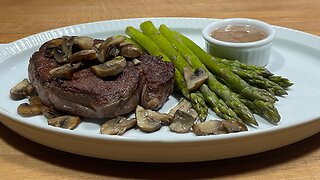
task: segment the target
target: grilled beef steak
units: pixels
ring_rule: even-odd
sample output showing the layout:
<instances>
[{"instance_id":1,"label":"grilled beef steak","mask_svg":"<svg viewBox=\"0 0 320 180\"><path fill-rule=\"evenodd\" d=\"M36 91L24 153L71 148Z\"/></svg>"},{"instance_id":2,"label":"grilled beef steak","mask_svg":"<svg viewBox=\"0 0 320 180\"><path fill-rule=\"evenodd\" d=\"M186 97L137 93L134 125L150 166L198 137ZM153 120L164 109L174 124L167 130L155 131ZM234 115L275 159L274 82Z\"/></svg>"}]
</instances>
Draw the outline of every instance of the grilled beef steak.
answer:
<instances>
[{"instance_id":1,"label":"grilled beef steak","mask_svg":"<svg viewBox=\"0 0 320 180\"><path fill-rule=\"evenodd\" d=\"M139 57L140 63L136 64L128 60L127 65L120 74L114 77L101 78L97 76L91 71L90 67L85 68L75 72L71 79L58 79L53 77L48 71L59 66L55 59L46 57L46 52L49 46L46 42L39 50L32 55L29 62L28 72L30 81L36 90L43 103L48 106L52 106L56 109L76 116L91 118L110 118L129 113L139 104L146 108L155 110L161 107L173 91L174 77L174 67L172 63L164 62L160 58L144 54Z\"/></svg>"}]
</instances>

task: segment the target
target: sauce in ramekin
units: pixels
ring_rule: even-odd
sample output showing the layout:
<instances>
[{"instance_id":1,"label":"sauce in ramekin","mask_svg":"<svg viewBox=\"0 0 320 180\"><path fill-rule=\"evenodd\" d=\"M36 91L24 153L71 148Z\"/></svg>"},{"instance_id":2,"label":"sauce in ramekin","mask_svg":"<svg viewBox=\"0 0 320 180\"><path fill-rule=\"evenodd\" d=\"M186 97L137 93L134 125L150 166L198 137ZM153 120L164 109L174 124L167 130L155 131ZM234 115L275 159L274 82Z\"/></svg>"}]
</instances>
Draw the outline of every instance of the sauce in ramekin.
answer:
<instances>
[{"instance_id":1,"label":"sauce in ramekin","mask_svg":"<svg viewBox=\"0 0 320 180\"><path fill-rule=\"evenodd\" d=\"M232 24L234 25L229 25L215 29L215 30L209 35L215 39L222 41L229 42L238 43L253 42L261 40L266 38L268 34L264 31L258 28L254 27L250 25L236 24Z\"/></svg>"}]
</instances>

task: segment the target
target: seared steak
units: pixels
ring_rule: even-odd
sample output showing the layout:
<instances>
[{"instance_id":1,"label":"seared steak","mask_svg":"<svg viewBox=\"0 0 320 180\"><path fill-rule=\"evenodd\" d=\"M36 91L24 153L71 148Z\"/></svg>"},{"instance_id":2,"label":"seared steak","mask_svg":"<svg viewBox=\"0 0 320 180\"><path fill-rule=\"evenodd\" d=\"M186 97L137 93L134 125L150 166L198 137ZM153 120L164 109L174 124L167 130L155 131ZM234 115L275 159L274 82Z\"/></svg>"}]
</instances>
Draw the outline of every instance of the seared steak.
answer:
<instances>
[{"instance_id":1,"label":"seared steak","mask_svg":"<svg viewBox=\"0 0 320 180\"><path fill-rule=\"evenodd\" d=\"M145 54L139 57L140 63L136 64L128 60L128 64L120 75L110 78L102 78L98 77L88 68L82 69L74 73L72 79L67 80L63 80L55 78L49 73L50 70L59 66L54 59L46 57L46 52L48 45L46 42L38 51L34 53L30 59L28 69L30 82L32 83L44 104L48 106L52 106L56 109L76 116L91 118L110 118L129 113L139 104L145 108L156 110L161 107L173 91L174 77L174 67L172 63L164 62L159 57L155 57Z\"/></svg>"}]
</instances>

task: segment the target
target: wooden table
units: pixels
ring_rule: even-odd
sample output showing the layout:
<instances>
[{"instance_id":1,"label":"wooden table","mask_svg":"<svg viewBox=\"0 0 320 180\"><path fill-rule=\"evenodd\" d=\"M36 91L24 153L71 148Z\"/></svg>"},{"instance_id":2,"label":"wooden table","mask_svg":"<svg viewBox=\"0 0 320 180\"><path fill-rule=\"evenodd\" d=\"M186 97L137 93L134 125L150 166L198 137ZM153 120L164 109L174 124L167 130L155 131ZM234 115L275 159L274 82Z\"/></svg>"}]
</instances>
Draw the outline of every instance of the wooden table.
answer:
<instances>
[{"instance_id":1,"label":"wooden table","mask_svg":"<svg viewBox=\"0 0 320 180\"><path fill-rule=\"evenodd\" d=\"M247 179L320 179L320 151L319 147L320 133L291 145L264 153L231 159L197 163L160 164L142 163L132 163L103 160L75 155L53 149L40 145L22 137L0 124L0 179L86 179L90 178L129 179L156 178L166 178L173 179L180 178ZM259 19L275 25L283 26L311 33L320 36L320 0L297 0L287 1L271 0L267 1L253 0L234 1L230 0L168 0L164 1L158 0L151 1L147 0L139 0L131 1L127 0L99 1L83 0L75 1L57 0L53 1L27 0L0 0L0 43L8 43L30 35L55 28L82 23L112 19L144 17L206 17L219 18L242 17Z\"/></svg>"}]
</instances>

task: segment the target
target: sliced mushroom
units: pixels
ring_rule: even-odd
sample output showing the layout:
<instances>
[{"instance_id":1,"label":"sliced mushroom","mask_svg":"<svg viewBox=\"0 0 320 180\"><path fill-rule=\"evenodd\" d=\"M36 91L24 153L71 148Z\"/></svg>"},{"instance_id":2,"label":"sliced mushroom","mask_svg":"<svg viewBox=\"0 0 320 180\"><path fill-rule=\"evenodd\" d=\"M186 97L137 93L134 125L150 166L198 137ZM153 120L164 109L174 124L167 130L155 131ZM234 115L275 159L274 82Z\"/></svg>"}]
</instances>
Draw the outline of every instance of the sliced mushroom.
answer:
<instances>
[{"instance_id":1,"label":"sliced mushroom","mask_svg":"<svg viewBox=\"0 0 320 180\"><path fill-rule=\"evenodd\" d=\"M208 78L208 74L205 69L201 68L197 68L193 73L192 70L190 67L185 67L184 70L184 78L187 84L187 88L191 91L194 91L198 89L201 85L205 83Z\"/></svg>"},{"instance_id":2,"label":"sliced mushroom","mask_svg":"<svg viewBox=\"0 0 320 180\"><path fill-rule=\"evenodd\" d=\"M42 104L32 104L32 105L27 103L23 103L19 105L17 109L18 114L22 116L28 117L32 116L41 115L42 113L42 106L43 108Z\"/></svg>"},{"instance_id":3,"label":"sliced mushroom","mask_svg":"<svg viewBox=\"0 0 320 180\"><path fill-rule=\"evenodd\" d=\"M61 66L60 66L56 68L50 70L49 72L53 77L61 79L71 79L73 77L74 69L71 64L66 64Z\"/></svg>"},{"instance_id":4,"label":"sliced mushroom","mask_svg":"<svg viewBox=\"0 0 320 180\"><path fill-rule=\"evenodd\" d=\"M125 41L126 40L125 36L118 36L116 37L109 37L100 45L99 50L102 51L100 50L105 49L111 46L112 45L118 45Z\"/></svg>"},{"instance_id":5,"label":"sliced mushroom","mask_svg":"<svg viewBox=\"0 0 320 180\"><path fill-rule=\"evenodd\" d=\"M94 45L93 48L94 50L99 51L99 47L100 47L102 43L98 43Z\"/></svg>"},{"instance_id":6,"label":"sliced mushroom","mask_svg":"<svg viewBox=\"0 0 320 180\"><path fill-rule=\"evenodd\" d=\"M71 65L73 69L73 70L77 70L84 66L85 65L81 62L79 62L77 63L71 64Z\"/></svg>"},{"instance_id":7,"label":"sliced mushroom","mask_svg":"<svg viewBox=\"0 0 320 180\"><path fill-rule=\"evenodd\" d=\"M24 79L24 80L20 82L12 88L10 90L10 98L13 100L20 100L25 98L35 93L34 88L30 82L29 83L28 79Z\"/></svg>"},{"instance_id":8,"label":"sliced mushroom","mask_svg":"<svg viewBox=\"0 0 320 180\"><path fill-rule=\"evenodd\" d=\"M153 132L159 130L162 126L162 122L165 123L171 122L172 116L166 114L162 114L151 110L149 109L145 109L142 107L138 105L136 109L136 114L137 124L140 129L146 132Z\"/></svg>"},{"instance_id":9,"label":"sliced mushroom","mask_svg":"<svg viewBox=\"0 0 320 180\"><path fill-rule=\"evenodd\" d=\"M223 124L228 133L232 133L237 132L246 131L248 130L245 124L243 124L243 123L236 120L222 120L222 124Z\"/></svg>"},{"instance_id":10,"label":"sliced mushroom","mask_svg":"<svg viewBox=\"0 0 320 180\"><path fill-rule=\"evenodd\" d=\"M114 45L109 46L106 50L102 50L97 56L98 61L102 62L102 63L115 57L120 53L120 50Z\"/></svg>"},{"instance_id":11,"label":"sliced mushroom","mask_svg":"<svg viewBox=\"0 0 320 180\"><path fill-rule=\"evenodd\" d=\"M42 105L42 102L39 96L35 95L31 96L30 96L29 100L28 98L30 105L32 105L37 104Z\"/></svg>"},{"instance_id":12,"label":"sliced mushroom","mask_svg":"<svg viewBox=\"0 0 320 180\"><path fill-rule=\"evenodd\" d=\"M71 130L75 128L80 124L81 120L79 117L75 116L65 115L67 116L63 116L52 118L51 118L47 120L49 125L66 129L70 129Z\"/></svg>"},{"instance_id":13,"label":"sliced mushroom","mask_svg":"<svg viewBox=\"0 0 320 180\"><path fill-rule=\"evenodd\" d=\"M54 56L54 52L55 48L59 47L60 45L61 47L62 42L62 38L55 38L57 39L52 39L52 40L48 42L48 44L45 54L45 56L50 58Z\"/></svg>"},{"instance_id":14,"label":"sliced mushroom","mask_svg":"<svg viewBox=\"0 0 320 180\"><path fill-rule=\"evenodd\" d=\"M69 61L72 62L76 62L89 60L93 60L97 58L97 55L95 50L81 50L81 51L74 53L69 56Z\"/></svg>"},{"instance_id":15,"label":"sliced mushroom","mask_svg":"<svg viewBox=\"0 0 320 180\"><path fill-rule=\"evenodd\" d=\"M62 40L61 47L62 53L68 57L72 54L72 50L74 42L74 37L72 36L62 36Z\"/></svg>"},{"instance_id":16,"label":"sliced mushroom","mask_svg":"<svg viewBox=\"0 0 320 180\"><path fill-rule=\"evenodd\" d=\"M83 50L89 50L93 48L94 43L94 39L90 37L80 36L76 36L78 37L74 37L74 45L76 45L78 49Z\"/></svg>"},{"instance_id":17,"label":"sliced mushroom","mask_svg":"<svg viewBox=\"0 0 320 180\"><path fill-rule=\"evenodd\" d=\"M61 116L61 114L53 108L51 107L43 106L42 111L43 116L48 119L55 118Z\"/></svg>"},{"instance_id":18,"label":"sliced mushroom","mask_svg":"<svg viewBox=\"0 0 320 180\"><path fill-rule=\"evenodd\" d=\"M182 111L187 112L191 107L192 109L192 104L187 100L185 99L181 99L183 100L180 100L178 104L174 107L171 109L170 110L168 114L172 116L174 116L175 113L178 109Z\"/></svg>"},{"instance_id":19,"label":"sliced mushroom","mask_svg":"<svg viewBox=\"0 0 320 180\"><path fill-rule=\"evenodd\" d=\"M187 114L191 115L194 119L197 119L198 115L197 111L195 109L191 108L187 111Z\"/></svg>"},{"instance_id":20,"label":"sliced mushroom","mask_svg":"<svg viewBox=\"0 0 320 180\"><path fill-rule=\"evenodd\" d=\"M135 118L128 120L127 118L120 116L113 119L107 121L102 125L100 130L101 134L118 135L122 135L128 130L132 128L137 125L137 121Z\"/></svg>"},{"instance_id":21,"label":"sliced mushroom","mask_svg":"<svg viewBox=\"0 0 320 180\"><path fill-rule=\"evenodd\" d=\"M170 124L172 122L173 116L166 114L157 112L150 109L146 109L145 111L145 115L153 118L154 119L158 120L159 121L163 124Z\"/></svg>"},{"instance_id":22,"label":"sliced mushroom","mask_svg":"<svg viewBox=\"0 0 320 180\"><path fill-rule=\"evenodd\" d=\"M127 63L124 57L120 56L119 56L111 60L106 62L102 64L96 65L91 67L91 69L98 77L102 77L113 76L117 75L123 71L124 67L128 66L127 65Z\"/></svg>"},{"instance_id":23,"label":"sliced mushroom","mask_svg":"<svg viewBox=\"0 0 320 180\"><path fill-rule=\"evenodd\" d=\"M181 99L183 100L180 100L178 104L174 107L171 109L170 110L168 114L172 116L174 116L174 115L178 109L179 110L187 113L190 115L195 119L198 117L198 114L195 109L192 108L192 104L187 100L185 99Z\"/></svg>"},{"instance_id":24,"label":"sliced mushroom","mask_svg":"<svg viewBox=\"0 0 320 180\"><path fill-rule=\"evenodd\" d=\"M125 37L123 36L119 36L117 37L110 37L105 40L99 47L99 53L97 59L101 62L105 62L105 61L107 55L108 50L110 54L110 50L109 48L112 46L114 47L125 41ZM111 51L115 51L115 49L111 49ZM115 54L115 52L111 52L113 54Z\"/></svg>"},{"instance_id":25,"label":"sliced mushroom","mask_svg":"<svg viewBox=\"0 0 320 180\"><path fill-rule=\"evenodd\" d=\"M60 46L61 46L62 42L62 38L55 38L57 39L53 39L48 42L48 48L54 48Z\"/></svg>"},{"instance_id":26,"label":"sliced mushroom","mask_svg":"<svg viewBox=\"0 0 320 180\"><path fill-rule=\"evenodd\" d=\"M194 133L199 136L212 135L220 134L224 134L228 133L225 127L222 122L223 121L215 120L211 120L204 122L192 125L193 131Z\"/></svg>"},{"instance_id":27,"label":"sliced mushroom","mask_svg":"<svg viewBox=\"0 0 320 180\"><path fill-rule=\"evenodd\" d=\"M68 55L63 53L60 47L55 47L57 48L54 48L53 52L53 56L57 63L62 64L67 63L68 61Z\"/></svg>"},{"instance_id":28,"label":"sliced mushroom","mask_svg":"<svg viewBox=\"0 0 320 180\"><path fill-rule=\"evenodd\" d=\"M134 58L138 57L142 55L142 51L139 48L132 44L127 44L123 46L122 46L120 51L120 55L128 58Z\"/></svg>"},{"instance_id":29,"label":"sliced mushroom","mask_svg":"<svg viewBox=\"0 0 320 180\"><path fill-rule=\"evenodd\" d=\"M172 123L169 125L169 129L174 132L181 133L185 133L189 132L193 124L194 124L195 118L192 117L192 116L185 112L178 109L175 113L173 119Z\"/></svg>"}]
</instances>

